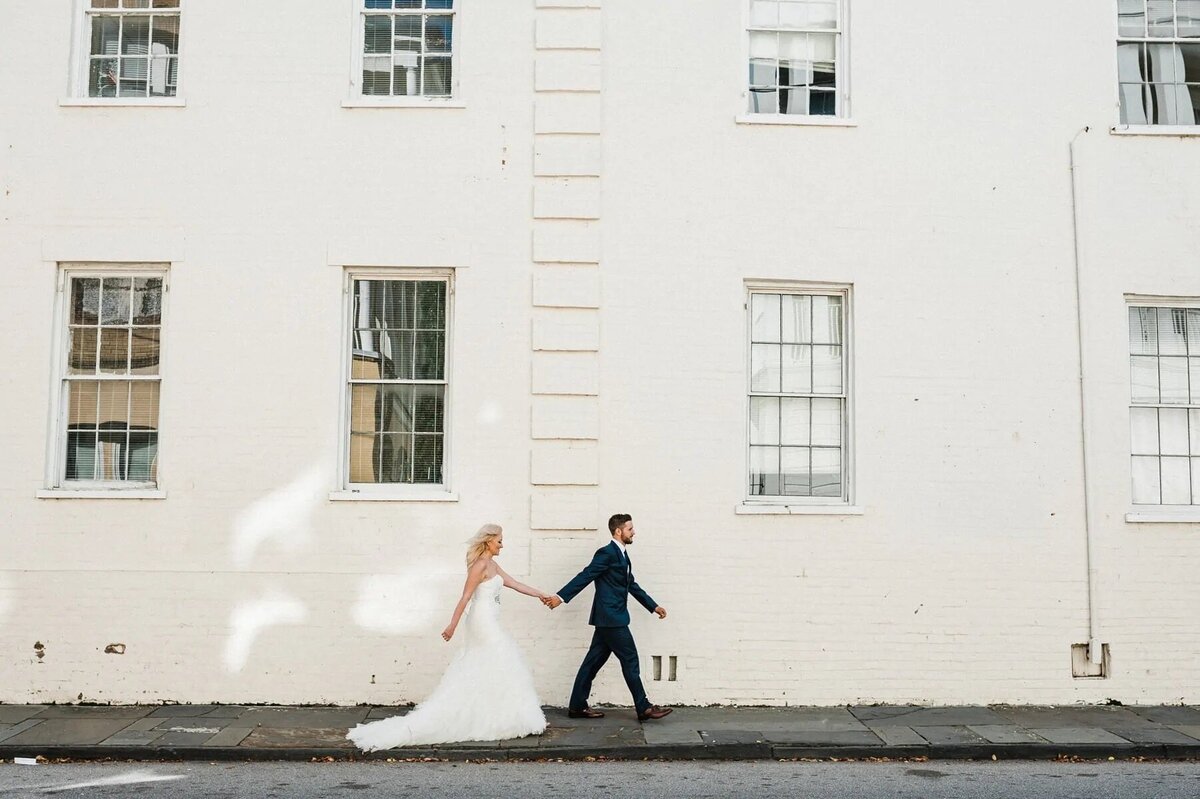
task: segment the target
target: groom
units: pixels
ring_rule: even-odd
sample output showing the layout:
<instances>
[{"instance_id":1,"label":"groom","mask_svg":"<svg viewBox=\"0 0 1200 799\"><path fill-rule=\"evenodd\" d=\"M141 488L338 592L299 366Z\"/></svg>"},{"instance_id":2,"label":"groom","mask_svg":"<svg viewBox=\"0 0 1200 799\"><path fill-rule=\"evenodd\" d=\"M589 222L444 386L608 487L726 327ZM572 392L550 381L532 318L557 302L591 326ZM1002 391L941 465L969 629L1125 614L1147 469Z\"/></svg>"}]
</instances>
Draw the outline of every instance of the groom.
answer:
<instances>
[{"instance_id":1,"label":"groom","mask_svg":"<svg viewBox=\"0 0 1200 799\"><path fill-rule=\"evenodd\" d=\"M595 582L595 592L589 623L595 627L592 643L579 669L568 706L568 716L572 718L602 718L604 714L588 707L587 702L594 679L611 654L616 654L640 721L659 719L672 712L672 708L653 705L647 698L640 676L639 658L635 643L628 627L630 619L627 607L628 594L632 594L645 608L662 619L666 617L666 610L657 604L634 580L627 549L636 534L629 514L615 514L609 519L608 528L612 536L611 542L597 550L590 564L554 596L542 600L551 609L572 599L590 583Z\"/></svg>"}]
</instances>

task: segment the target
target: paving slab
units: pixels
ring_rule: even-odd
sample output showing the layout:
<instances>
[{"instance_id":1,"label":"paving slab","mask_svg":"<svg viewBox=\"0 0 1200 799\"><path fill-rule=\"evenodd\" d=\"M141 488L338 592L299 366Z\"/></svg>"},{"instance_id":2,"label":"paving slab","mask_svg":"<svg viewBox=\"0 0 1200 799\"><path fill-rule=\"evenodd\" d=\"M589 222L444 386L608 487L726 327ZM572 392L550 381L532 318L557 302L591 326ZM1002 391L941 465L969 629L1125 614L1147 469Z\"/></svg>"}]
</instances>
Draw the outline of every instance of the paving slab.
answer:
<instances>
[{"instance_id":1,"label":"paving slab","mask_svg":"<svg viewBox=\"0 0 1200 799\"><path fill-rule=\"evenodd\" d=\"M1200 742L1200 725L1169 725L1171 729L1173 729L1183 734Z\"/></svg>"},{"instance_id":2,"label":"paving slab","mask_svg":"<svg viewBox=\"0 0 1200 799\"><path fill-rule=\"evenodd\" d=\"M131 721L122 731L143 731L155 729L162 721L160 718L150 717L145 717Z\"/></svg>"},{"instance_id":3,"label":"paving slab","mask_svg":"<svg viewBox=\"0 0 1200 799\"><path fill-rule=\"evenodd\" d=\"M210 731L200 732L185 732L177 731L173 732L167 731L154 741L156 747L191 747L200 746L207 742L215 733Z\"/></svg>"},{"instance_id":4,"label":"paving slab","mask_svg":"<svg viewBox=\"0 0 1200 799\"><path fill-rule=\"evenodd\" d=\"M1113 734L1137 744L1159 744L1196 745L1200 742L1181 732L1164 726L1153 728L1138 728L1126 730L1118 729L1110 730Z\"/></svg>"},{"instance_id":5,"label":"paving slab","mask_svg":"<svg viewBox=\"0 0 1200 799\"><path fill-rule=\"evenodd\" d=\"M1127 729L1158 726L1151 720L1144 718L1121 706L993 706L993 710L1004 719L1000 723L1013 724L1027 728L1043 727L1047 728L1094 727L1110 730L1118 728Z\"/></svg>"},{"instance_id":6,"label":"paving slab","mask_svg":"<svg viewBox=\"0 0 1200 799\"><path fill-rule=\"evenodd\" d=\"M274 749L301 748L316 748L353 749L353 745L346 737L346 727L323 728L266 727L253 728L239 746L244 747L258 747Z\"/></svg>"},{"instance_id":7,"label":"paving slab","mask_svg":"<svg viewBox=\"0 0 1200 799\"><path fill-rule=\"evenodd\" d=\"M100 742L100 746L139 746L151 744L157 739L163 736L165 732L158 730L134 730L122 729L112 736Z\"/></svg>"},{"instance_id":8,"label":"paving slab","mask_svg":"<svg viewBox=\"0 0 1200 799\"><path fill-rule=\"evenodd\" d=\"M214 713L223 706L211 705L169 705L160 707L151 712L150 716L159 717L163 716L178 717L185 717L200 716ZM237 717L241 713L233 712L219 715Z\"/></svg>"},{"instance_id":9,"label":"paving slab","mask_svg":"<svg viewBox=\"0 0 1200 799\"><path fill-rule=\"evenodd\" d=\"M243 727L227 727L203 742L202 746L213 747L235 747L241 744L246 737L253 731L253 728Z\"/></svg>"},{"instance_id":10,"label":"paving slab","mask_svg":"<svg viewBox=\"0 0 1200 799\"><path fill-rule=\"evenodd\" d=\"M1059 728L1034 728L1030 731L1054 744L1099 744L1130 745L1129 741L1103 729L1092 727L1061 727Z\"/></svg>"},{"instance_id":11,"label":"paving slab","mask_svg":"<svg viewBox=\"0 0 1200 799\"><path fill-rule=\"evenodd\" d=\"M198 732L207 731L211 734L217 732L224 727L239 724L243 726L253 726L240 719L220 719L213 717L190 717L180 718L174 717L164 718L160 717L153 719L148 719L144 721L157 721L153 729L163 730L175 732Z\"/></svg>"},{"instance_id":12,"label":"paving slab","mask_svg":"<svg viewBox=\"0 0 1200 799\"><path fill-rule=\"evenodd\" d=\"M68 719L59 718L38 721L37 725L4 740L5 746L56 745L95 745L119 732L129 723L128 719L102 719L90 718Z\"/></svg>"},{"instance_id":13,"label":"paving slab","mask_svg":"<svg viewBox=\"0 0 1200 799\"><path fill-rule=\"evenodd\" d=\"M1021 727L1010 725L968 725L970 730L991 743L1000 744L1047 743L1044 739Z\"/></svg>"},{"instance_id":14,"label":"paving slab","mask_svg":"<svg viewBox=\"0 0 1200 799\"><path fill-rule=\"evenodd\" d=\"M915 705L853 705L846 708L855 718L864 721L874 721L891 718L913 712L923 708Z\"/></svg>"},{"instance_id":15,"label":"paving slab","mask_svg":"<svg viewBox=\"0 0 1200 799\"><path fill-rule=\"evenodd\" d=\"M705 745L718 746L748 744L761 744L766 743L766 738L761 732L749 730L724 729L720 730L702 730L698 731Z\"/></svg>"},{"instance_id":16,"label":"paving slab","mask_svg":"<svg viewBox=\"0 0 1200 799\"><path fill-rule=\"evenodd\" d=\"M0 705L0 724L16 724L38 715L45 709L45 706L39 705Z\"/></svg>"},{"instance_id":17,"label":"paving slab","mask_svg":"<svg viewBox=\"0 0 1200 799\"><path fill-rule=\"evenodd\" d=\"M928 746L928 742L921 735L911 728L898 725L886 725L879 727L871 726L867 727L888 746Z\"/></svg>"},{"instance_id":18,"label":"paving slab","mask_svg":"<svg viewBox=\"0 0 1200 799\"><path fill-rule=\"evenodd\" d=\"M10 726L5 730L0 732L0 742L5 742L27 730L36 726L41 722L37 719L30 719Z\"/></svg>"},{"instance_id":19,"label":"paving slab","mask_svg":"<svg viewBox=\"0 0 1200 799\"><path fill-rule=\"evenodd\" d=\"M551 726L541 737L541 747L569 747L574 746L600 748L629 745L639 745L645 742L641 728L637 726L610 725L594 726L565 727Z\"/></svg>"},{"instance_id":20,"label":"paving slab","mask_svg":"<svg viewBox=\"0 0 1200 799\"><path fill-rule=\"evenodd\" d=\"M911 728L918 733L931 744L937 746L970 745L968 746L987 744L987 740L964 725L932 725L930 726L915 726Z\"/></svg>"},{"instance_id":21,"label":"paving slab","mask_svg":"<svg viewBox=\"0 0 1200 799\"><path fill-rule=\"evenodd\" d=\"M687 726L655 724L643 727L643 735L645 742L649 745L675 745L690 744L699 745L703 742L698 731Z\"/></svg>"},{"instance_id":22,"label":"paving slab","mask_svg":"<svg viewBox=\"0 0 1200 799\"><path fill-rule=\"evenodd\" d=\"M239 714L237 720L241 726L253 726L267 728L334 728L339 727L347 729L365 720L368 712L367 707L294 708L266 707L262 708L251 708Z\"/></svg>"},{"instance_id":23,"label":"paving slab","mask_svg":"<svg viewBox=\"0 0 1200 799\"><path fill-rule=\"evenodd\" d=\"M1158 706L1154 707L1134 706L1127 706L1128 710L1138 716L1153 722L1166 725L1200 725L1200 708L1189 706Z\"/></svg>"},{"instance_id":24,"label":"paving slab","mask_svg":"<svg viewBox=\"0 0 1200 799\"><path fill-rule=\"evenodd\" d=\"M132 719L144 717L150 714L154 708L150 706L69 705L52 705L47 707L36 717L43 719Z\"/></svg>"},{"instance_id":25,"label":"paving slab","mask_svg":"<svg viewBox=\"0 0 1200 799\"><path fill-rule=\"evenodd\" d=\"M947 707L913 708L905 713L870 718L871 727L898 725L911 727L932 726L954 726L1004 724L1008 722L989 708L980 706L966 706L962 707Z\"/></svg>"},{"instance_id":26,"label":"paving slab","mask_svg":"<svg viewBox=\"0 0 1200 799\"><path fill-rule=\"evenodd\" d=\"M810 730L798 729L787 731L767 731L763 733L765 740L770 743L817 746L883 746L882 739L869 730Z\"/></svg>"}]
</instances>

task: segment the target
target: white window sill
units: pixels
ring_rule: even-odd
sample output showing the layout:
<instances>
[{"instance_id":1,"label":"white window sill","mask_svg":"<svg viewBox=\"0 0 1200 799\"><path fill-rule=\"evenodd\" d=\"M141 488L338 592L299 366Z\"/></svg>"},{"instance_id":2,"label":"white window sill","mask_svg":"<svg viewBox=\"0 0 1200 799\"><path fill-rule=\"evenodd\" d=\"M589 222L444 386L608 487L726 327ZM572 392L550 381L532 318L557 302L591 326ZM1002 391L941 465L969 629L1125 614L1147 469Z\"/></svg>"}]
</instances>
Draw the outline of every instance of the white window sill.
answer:
<instances>
[{"instance_id":1,"label":"white window sill","mask_svg":"<svg viewBox=\"0 0 1200 799\"><path fill-rule=\"evenodd\" d=\"M812 116L769 114L746 114L736 116L734 121L738 124L755 125L785 125L823 127L841 127L846 128L857 127L857 122L851 119L829 116Z\"/></svg>"},{"instance_id":2,"label":"white window sill","mask_svg":"<svg viewBox=\"0 0 1200 799\"><path fill-rule=\"evenodd\" d=\"M1200 136L1200 126L1194 125L1125 125L1112 127L1109 132L1114 135L1139 136L1162 136L1187 137Z\"/></svg>"},{"instance_id":3,"label":"white window sill","mask_svg":"<svg viewBox=\"0 0 1200 799\"><path fill-rule=\"evenodd\" d=\"M864 508L860 506L844 505L794 505L763 503L741 503L735 507L735 514L742 515L864 515Z\"/></svg>"},{"instance_id":4,"label":"white window sill","mask_svg":"<svg viewBox=\"0 0 1200 799\"><path fill-rule=\"evenodd\" d=\"M58 102L59 106L66 107L184 107L186 103L185 98L178 97L148 98L119 97L113 98L73 97L61 98Z\"/></svg>"},{"instance_id":5,"label":"white window sill","mask_svg":"<svg viewBox=\"0 0 1200 799\"><path fill-rule=\"evenodd\" d=\"M456 493L432 489L425 491L410 491L406 492L350 489L330 492L329 501L368 501L391 502L457 502L460 496Z\"/></svg>"},{"instance_id":6,"label":"white window sill","mask_svg":"<svg viewBox=\"0 0 1200 799\"><path fill-rule=\"evenodd\" d=\"M428 109L466 109L465 103L459 100L441 98L393 97L374 98L362 97L345 100L341 103L341 107L350 109L371 108L396 109L400 108L411 109L415 108Z\"/></svg>"},{"instance_id":7,"label":"white window sill","mask_svg":"<svg viewBox=\"0 0 1200 799\"><path fill-rule=\"evenodd\" d=\"M1145 506L1145 508L1130 510L1125 516L1125 522L1130 523L1193 523L1200 522L1200 506L1172 508L1157 506Z\"/></svg>"},{"instance_id":8,"label":"white window sill","mask_svg":"<svg viewBox=\"0 0 1200 799\"><path fill-rule=\"evenodd\" d=\"M124 489L120 488L106 489L77 489L55 488L36 491L36 498L43 499L105 499L128 500L158 500L167 498L167 491L160 489Z\"/></svg>"}]
</instances>

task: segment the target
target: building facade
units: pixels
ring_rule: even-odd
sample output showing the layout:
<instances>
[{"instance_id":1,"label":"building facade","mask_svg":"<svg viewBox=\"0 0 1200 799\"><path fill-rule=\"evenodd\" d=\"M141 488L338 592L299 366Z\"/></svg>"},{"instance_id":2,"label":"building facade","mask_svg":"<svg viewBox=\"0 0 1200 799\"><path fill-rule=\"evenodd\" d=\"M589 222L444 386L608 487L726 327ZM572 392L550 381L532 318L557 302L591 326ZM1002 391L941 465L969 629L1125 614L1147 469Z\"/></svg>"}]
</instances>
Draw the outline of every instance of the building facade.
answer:
<instances>
[{"instance_id":1,"label":"building facade","mask_svg":"<svg viewBox=\"0 0 1200 799\"><path fill-rule=\"evenodd\" d=\"M635 516L635 574L670 616L633 619L650 698L664 704L1200 702L1200 270L1196 266L1200 196L1200 1L968 4L858 0L341 0L306 3L289 14L215 0L0 0L0 89L0 291L4 434L0 481L0 701L386 703L420 700L454 652L438 637L461 590L464 541L485 521L505 526L504 568L551 593L587 562L615 511ZM504 617L530 658L543 702L562 705L588 639L587 596L554 611L510 593ZM598 682L598 702L629 701L615 667Z\"/></svg>"}]
</instances>

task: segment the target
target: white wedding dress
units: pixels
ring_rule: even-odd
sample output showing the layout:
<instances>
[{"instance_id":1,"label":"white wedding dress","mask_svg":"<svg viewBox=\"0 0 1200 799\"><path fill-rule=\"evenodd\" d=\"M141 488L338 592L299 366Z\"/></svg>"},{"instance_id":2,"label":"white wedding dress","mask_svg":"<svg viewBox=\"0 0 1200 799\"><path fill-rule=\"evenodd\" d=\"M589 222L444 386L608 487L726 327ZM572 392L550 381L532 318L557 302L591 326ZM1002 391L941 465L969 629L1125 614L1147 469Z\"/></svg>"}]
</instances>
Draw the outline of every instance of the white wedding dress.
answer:
<instances>
[{"instance_id":1,"label":"white wedding dress","mask_svg":"<svg viewBox=\"0 0 1200 799\"><path fill-rule=\"evenodd\" d=\"M364 751L465 741L485 741L516 738L544 732L547 723L535 690L532 675L519 647L503 628L499 619L500 597L504 582L500 574L478 585L464 616L461 627L463 647L448 666L439 684L427 699L407 714L359 725L349 731L347 737Z\"/></svg>"}]
</instances>

